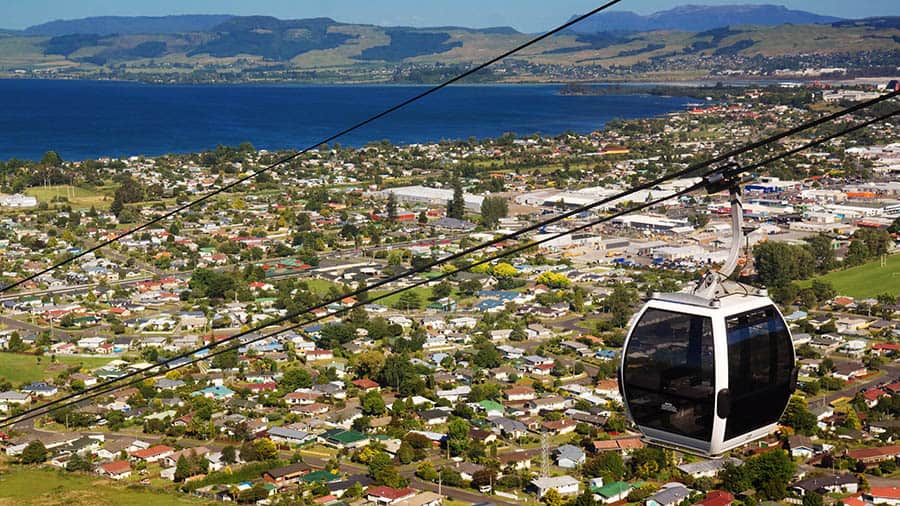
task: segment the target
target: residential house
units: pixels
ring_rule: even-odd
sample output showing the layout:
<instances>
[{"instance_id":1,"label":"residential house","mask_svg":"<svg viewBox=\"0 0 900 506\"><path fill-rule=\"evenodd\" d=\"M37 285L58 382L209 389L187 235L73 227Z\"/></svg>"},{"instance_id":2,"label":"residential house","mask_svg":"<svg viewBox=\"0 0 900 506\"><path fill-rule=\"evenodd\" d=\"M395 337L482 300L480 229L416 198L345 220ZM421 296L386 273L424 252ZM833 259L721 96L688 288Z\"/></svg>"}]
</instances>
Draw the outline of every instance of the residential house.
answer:
<instances>
[{"instance_id":1,"label":"residential house","mask_svg":"<svg viewBox=\"0 0 900 506\"><path fill-rule=\"evenodd\" d=\"M697 502L694 506L730 506L734 501L734 496L729 492L718 490L708 492L702 501Z\"/></svg>"},{"instance_id":2,"label":"residential house","mask_svg":"<svg viewBox=\"0 0 900 506\"><path fill-rule=\"evenodd\" d=\"M601 502L605 504L610 504L624 501L628 496L633 487L629 483L618 481L606 484L601 487L591 490L599 497Z\"/></svg>"},{"instance_id":3,"label":"residential house","mask_svg":"<svg viewBox=\"0 0 900 506\"><path fill-rule=\"evenodd\" d=\"M367 378L352 380L352 384L356 386L361 392L380 391L380 385L376 382L372 380Z\"/></svg>"},{"instance_id":4,"label":"residential house","mask_svg":"<svg viewBox=\"0 0 900 506\"><path fill-rule=\"evenodd\" d=\"M272 427L268 429L268 437L274 442L292 444L302 444L313 439L313 436L305 432L286 427Z\"/></svg>"},{"instance_id":5,"label":"residential house","mask_svg":"<svg viewBox=\"0 0 900 506\"><path fill-rule=\"evenodd\" d=\"M900 458L900 445L893 445L889 446L866 448L846 451L846 456L856 460L866 465L874 464L889 460Z\"/></svg>"},{"instance_id":6,"label":"residential house","mask_svg":"<svg viewBox=\"0 0 900 506\"><path fill-rule=\"evenodd\" d=\"M31 394L33 396L50 397L58 394L58 388L45 382L34 382L20 388L21 391Z\"/></svg>"},{"instance_id":7,"label":"residential house","mask_svg":"<svg viewBox=\"0 0 900 506\"><path fill-rule=\"evenodd\" d=\"M364 475L353 475L344 480L336 481L325 483L326 489L327 487L331 495L340 498L353 486L358 483L364 489L374 484L374 480Z\"/></svg>"},{"instance_id":8,"label":"residential house","mask_svg":"<svg viewBox=\"0 0 900 506\"><path fill-rule=\"evenodd\" d=\"M671 482L662 486L660 490L648 497L645 502L645 506L676 506L689 497L692 491L682 484L675 482Z\"/></svg>"},{"instance_id":9,"label":"residential house","mask_svg":"<svg viewBox=\"0 0 900 506\"><path fill-rule=\"evenodd\" d=\"M119 460L100 464L95 470L96 473L110 478L114 480L122 480L131 476L132 471L130 463L125 460Z\"/></svg>"},{"instance_id":10,"label":"residential house","mask_svg":"<svg viewBox=\"0 0 900 506\"><path fill-rule=\"evenodd\" d=\"M291 465L271 469L266 471L262 474L262 478L267 482L275 485L280 488L291 484L298 483L301 477L311 472L313 468L301 462L290 464Z\"/></svg>"},{"instance_id":11,"label":"residential house","mask_svg":"<svg viewBox=\"0 0 900 506\"><path fill-rule=\"evenodd\" d=\"M576 479L568 475L549 477L540 477L531 481L531 484L540 499L551 489L556 490L559 494L564 496L569 495L577 495L579 492L580 482Z\"/></svg>"},{"instance_id":12,"label":"residential house","mask_svg":"<svg viewBox=\"0 0 900 506\"><path fill-rule=\"evenodd\" d=\"M823 495L830 493L856 493L858 488L858 479L853 474L839 474L837 475L829 475L809 478L796 482L791 488L793 491L802 496L810 492L814 492Z\"/></svg>"},{"instance_id":13,"label":"residential house","mask_svg":"<svg viewBox=\"0 0 900 506\"><path fill-rule=\"evenodd\" d=\"M508 389L503 392L504 397L509 401L513 402L534 400L536 396L534 389L526 386L517 386Z\"/></svg>"},{"instance_id":14,"label":"residential house","mask_svg":"<svg viewBox=\"0 0 900 506\"><path fill-rule=\"evenodd\" d=\"M561 411L566 409L569 405L569 401L561 396L550 396L548 397L538 398L525 402L525 408L527 409L533 414L537 414L543 411Z\"/></svg>"},{"instance_id":15,"label":"residential house","mask_svg":"<svg viewBox=\"0 0 900 506\"><path fill-rule=\"evenodd\" d=\"M728 463L734 466L744 465L742 460L733 458L727 458L701 461L681 464L676 468L683 473L692 477L695 479L705 477L716 477Z\"/></svg>"},{"instance_id":16,"label":"residential house","mask_svg":"<svg viewBox=\"0 0 900 506\"><path fill-rule=\"evenodd\" d=\"M840 362L836 364L834 372L832 373L834 377L847 381L859 377L866 376L867 370L865 366L859 363L855 363L851 361L847 362Z\"/></svg>"},{"instance_id":17,"label":"residential house","mask_svg":"<svg viewBox=\"0 0 900 506\"><path fill-rule=\"evenodd\" d=\"M487 417L492 426L500 430L502 435L510 439L518 439L527 435L528 429L526 425L520 421L504 417Z\"/></svg>"},{"instance_id":18,"label":"residential house","mask_svg":"<svg viewBox=\"0 0 900 506\"><path fill-rule=\"evenodd\" d=\"M503 467L511 466L513 469L517 470L530 469L531 465L531 457L529 453L522 451L516 451L509 453L499 454L498 459Z\"/></svg>"},{"instance_id":19,"label":"residential house","mask_svg":"<svg viewBox=\"0 0 900 506\"><path fill-rule=\"evenodd\" d=\"M408 487L400 489L381 485L377 487L369 488L366 493L366 500L375 505L388 505L401 504L411 499L417 494L416 490Z\"/></svg>"},{"instance_id":20,"label":"residential house","mask_svg":"<svg viewBox=\"0 0 900 506\"><path fill-rule=\"evenodd\" d=\"M424 420L425 424L430 426L435 425L439 425L447 423L449 414L449 410L441 409L432 409L419 413L419 417Z\"/></svg>"},{"instance_id":21,"label":"residential house","mask_svg":"<svg viewBox=\"0 0 900 506\"><path fill-rule=\"evenodd\" d=\"M319 435L318 440L324 444L339 448L353 449L368 445L370 439L366 435L356 431L339 429L331 429Z\"/></svg>"},{"instance_id":22,"label":"residential house","mask_svg":"<svg viewBox=\"0 0 900 506\"><path fill-rule=\"evenodd\" d=\"M14 391L8 391L0 393L0 411L7 411L10 405L20 405L25 404L31 401L31 396L26 394Z\"/></svg>"},{"instance_id":23,"label":"residential house","mask_svg":"<svg viewBox=\"0 0 900 506\"><path fill-rule=\"evenodd\" d=\"M164 467L176 467L178 461L182 456L188 459L194 456L201 458L206 458L204 457L212 451L204 446L197 446L199 447L186 448L175 452L161 460L161 465Z\"/></svg>"},{"instance_id":24,"label":"residential house","mask_svg":"<svg viewBox=\"0 0 900 506\"><path fill-rule=\"evenodd\" d=\"M900 505L900 486L882 486L878 487L872 487L868 492L864 492L861 497L865 502L877 505L884 504L891 506L896 506Z\"/></svg>"},{"instance_id":25,"label":"residential house","mask_svg":"<svg viewBox=\"0 0 900 506\"><path fill-rule=\"evenodd\" d=\"M555 420L547 421L541 424L542 428L549 433L557 435L562 435L569 434L575 431L577 424L574 420L568 419L562 419L560 420Z\"/></svg>"},{"instance_id":26,"label":"residential house","mask_svg":"<svg viewBox=\"0 0 900 506\"><path fill-rule=\"evenodd\" d=\"M582 449L576 446L568 444L557 447L555 451L556 462L557 466L567 469L572 469L577 467L584 463L586 459L586 455Z\"/></svg>"},{"instance_id":27,"label":"residential house","mask_svg":"<svg viewBox=\"0 0 900 506\"><path fill-rule=\"evenodd\" d=\"M150 463L157 462L171 455L175 452L174 448L164 445L156 445L148 448L130 452L132 458Z\"/></svg>"}]
</instances>

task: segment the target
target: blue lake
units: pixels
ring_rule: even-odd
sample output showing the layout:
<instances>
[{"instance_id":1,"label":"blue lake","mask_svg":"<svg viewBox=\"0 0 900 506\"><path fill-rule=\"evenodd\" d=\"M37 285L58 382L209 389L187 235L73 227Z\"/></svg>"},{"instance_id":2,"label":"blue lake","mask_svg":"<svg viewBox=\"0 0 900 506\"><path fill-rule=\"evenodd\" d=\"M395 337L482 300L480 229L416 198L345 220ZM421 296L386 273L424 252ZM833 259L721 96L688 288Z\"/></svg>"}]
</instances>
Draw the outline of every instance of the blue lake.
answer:
<instances>
[{"instance_id":1,"label":"blue lake","mask_svg":"<svg viewBox=\"0 0 900 506\"><path fill-rule=\"evenodd\" d=\"M427 89L423 86L202 85L184 86L148 85L124 82L0 79L0 159L19 158L37 159L48 150L57 150L64 159L77 160L107 156L153 155L202 151L220 145L236 145L246 141L261 149L303 148ZM494 137L504 133L555 135L570 130L583 133L602 128L610 119L650 117L685 108L691 99L644 95L602 96L560 96L558 85L467 85L446 88L335 141L355 146L383 139L402 144L455 139Z\"/></svg>"}]
</instances>

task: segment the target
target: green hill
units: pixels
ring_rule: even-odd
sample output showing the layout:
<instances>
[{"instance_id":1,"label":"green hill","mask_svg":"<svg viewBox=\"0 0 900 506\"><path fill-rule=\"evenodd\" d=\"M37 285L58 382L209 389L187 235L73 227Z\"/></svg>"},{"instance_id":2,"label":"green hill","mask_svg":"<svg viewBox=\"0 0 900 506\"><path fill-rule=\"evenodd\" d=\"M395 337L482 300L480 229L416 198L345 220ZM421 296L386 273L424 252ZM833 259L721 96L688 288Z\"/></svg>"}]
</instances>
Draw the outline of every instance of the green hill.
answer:
<instances>
[{"instance_id":1,"label":"green hill","mask_svg":"<svg viewBox=\"0 0 900 506\"><path fill-rule=\"evenodd\" d=\"M229 17L205 30L173 33L134 33L141 27L159 26L156 19L133 25L126 23L127 33L105 34L97 24L98 33L59 33L66 25L54 25L54 36L36 35L34 31L0 33L0 74L14 72L42 76L139 78L146 75L158 80L250 80L260 78L358 81L437 78L448 71L445 66L464 66L487 59L530 38L509 28L470 29L457 27L411 28L340 23L328 18L285 20L264 16ZM694 32L673 30L641 32L564 33L546 40L503 63L489 80L537 80L560 74L560 67L568 68L568 74L579 75L577 68L590 69L581 79L602 78L607 71L630 75L678 71L692 73L724 69L753 70L760 76L774 69L814 67L846 67L851 74L871 74L871 68L900 66L900 18L879 18L823 24L767 26L734 26ZM220 18L203 19L184 26L207 26ZM96 26L82 21L77 28Z\"/></svg>"}]
</instances>

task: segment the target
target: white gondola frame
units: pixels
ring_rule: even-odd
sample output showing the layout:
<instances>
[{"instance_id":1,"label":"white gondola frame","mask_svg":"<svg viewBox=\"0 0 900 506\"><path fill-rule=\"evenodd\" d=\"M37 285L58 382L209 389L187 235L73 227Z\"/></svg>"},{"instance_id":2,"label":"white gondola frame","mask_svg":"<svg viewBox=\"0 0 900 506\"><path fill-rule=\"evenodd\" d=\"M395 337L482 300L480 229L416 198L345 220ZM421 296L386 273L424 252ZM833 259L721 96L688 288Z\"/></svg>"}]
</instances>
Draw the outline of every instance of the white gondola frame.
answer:
<instances>
[{"instance_id":1,"label":"white gondola frame","mask_svg":"<svg viewBox=\"0 0 900 506\"><path fill-rule=\"evenodd\" d=\"M676 313L710 318L713 332L713 347L715 387L713 391L713 424L710 441L705 441L645 426L637 427L649 442L663 446L673 447L706 456L717 456L729 450L768 435L777 425L777 421L758 428L728 440L724 440L727 419L719 416L719 405L718 392L729 388L729 374L728 341L726 323L727 318L758 309L772 307L786 329L788 328L780 310L768 297L754 294L733 294L714 300L708 300L688 294L658 294L646 304L631 322L629 331L623 346L623 355L619 367L620 389L626 414L630 421L634 419L628 405L628 400L624 385L626 357L633 334L638 324L649 309L656 309ZM792 364L797 359L789 329L788 336L791 341ZM692 303L684 302L693 299Z\"/></svg>"}]
</instances>

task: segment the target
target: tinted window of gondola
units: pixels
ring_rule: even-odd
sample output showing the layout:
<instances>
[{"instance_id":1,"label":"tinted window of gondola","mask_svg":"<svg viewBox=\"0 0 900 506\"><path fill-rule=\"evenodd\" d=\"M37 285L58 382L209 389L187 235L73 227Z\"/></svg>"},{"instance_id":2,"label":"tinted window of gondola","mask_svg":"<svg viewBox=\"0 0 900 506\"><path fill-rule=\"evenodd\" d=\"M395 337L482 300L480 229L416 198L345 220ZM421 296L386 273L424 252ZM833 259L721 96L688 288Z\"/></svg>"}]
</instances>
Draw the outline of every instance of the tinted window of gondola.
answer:
<instances>
[{"instance_id":1,"label":"tinted window of gondola","mask_svg":"<svg viewBox=\"0 0 900 506\"><path fill-rule=\"evenodd\" d=\"M626 352L622 380L628 407L635 422L639 425L702 440L711 439L713 418L714 376L713 338L710 318L648 308L632 332Z\"/></svg>"},{"instance_id":2,"label":"tinted window of gondola","mask_svg":"<svg viewBox=\"0 0 900 506\"><path fill-rule=\"evenodd\" d=\"M781 317L773 306L756 310L726 318L729 366L729 388L731 396L731 411L726 424L725 440L730 439L775 422L779 419L790 397L791 374L793 367L793 350L790 335Z\"/></svg>"}]
</instances>

